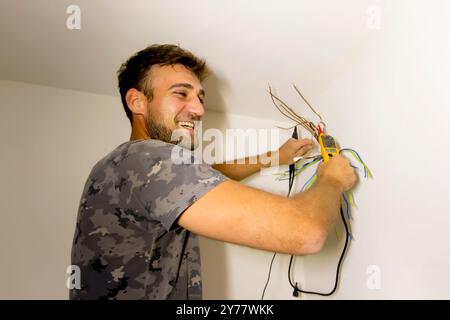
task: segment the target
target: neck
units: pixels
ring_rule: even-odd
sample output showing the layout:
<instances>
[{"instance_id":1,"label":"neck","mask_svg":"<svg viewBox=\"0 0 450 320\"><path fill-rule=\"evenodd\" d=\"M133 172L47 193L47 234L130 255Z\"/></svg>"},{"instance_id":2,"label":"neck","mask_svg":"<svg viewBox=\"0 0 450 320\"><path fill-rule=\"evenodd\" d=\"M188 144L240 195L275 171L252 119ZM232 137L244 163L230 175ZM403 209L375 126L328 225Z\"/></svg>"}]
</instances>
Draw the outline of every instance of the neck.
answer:
<instances>
[{"instance_id":1,"label":"neck","mask_svg":"<svg viewBox=\"0 0 450 320\"><path fill-rule=\"evenodd\" d=\"M136 121L133 117L132 124L132 131L130 137L130 141L137 140L145 140L150 139L150 137L145 129L145 125L141 122L143 121Z\"/></svg>"}]
</instances>

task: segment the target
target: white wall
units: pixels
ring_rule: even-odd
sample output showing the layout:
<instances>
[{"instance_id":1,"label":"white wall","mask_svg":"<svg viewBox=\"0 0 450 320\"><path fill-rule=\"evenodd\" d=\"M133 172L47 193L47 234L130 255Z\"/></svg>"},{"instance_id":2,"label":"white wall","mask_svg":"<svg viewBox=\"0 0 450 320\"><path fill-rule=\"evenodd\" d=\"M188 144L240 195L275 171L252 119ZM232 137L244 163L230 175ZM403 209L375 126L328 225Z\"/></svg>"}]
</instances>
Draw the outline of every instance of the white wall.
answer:
<instances>
[{"instance_id":1,"label":"white wall","mask_svg":"<svg viewBox=\"0 0 450 320\"><path fill-rule=\"evenodd\" d=\"M355 191L356 208L353 213L352 229L355 237L343 266L341 285L334 298L448 298L450 264L449 245L450 214L447 183L450 179L446 161L450 154L447 147L450 136L449 80L450 74L450 45L446 30L450 29L448 17L450 3L439 2L440 6L430 6L424 1L409 2L397 1L382 6L380 30L373 30L372 42L334 80L325 92L314 103L326 120L329 132L337 137L342 146L351 147L359 151L375 175L374 181L361 181ZM128 124L117 98L13 82L1 81L0 86L0 130L3 147L0 166L2 179L0 185L2 222L0 226L0 298L66 298L65 269L68 263L77 207L83 184L92 165L109 150L128 138ZM258 299L264 286L271 255L267 252L201 239L205 298L244 299ZM295 266L295 277L305 289L326 291L332 287L336 264L342 243L331 236L323 252L315 256L298 259ZM274 123L268 120L207 112L205 127L273 128ZM279 256L275 261L266 297L276 299L291 299L291 291L287 283L288 256ZM273 177L256 175L245 182L284 195L287 183L275 182ZM370 290L366 284L368 278L367 267L377 265L381 272L381 290Z\"/></svg>"},{"instance_id":2,"label":"white wall","mask_svg":"<svg viewBox=\"0 0 450 320\"><path fill-rule=\"evenodd\" d=\"M79 200L86 179L93 165L107 153L129 137L129 125L121 106L119 98L10 81L0 81L0 134L3 150L0 163L1 173L0 193L2 197L0 208L2 220L0 227L0 299L67 299L66 269L70 262L70 252ZM205 298L256 298L265 270L267 254L254 250L220 243L207 239L201 239ZM207 111L204 123L204 128L274 128L273 124L286 125L278 122L262 121L251 118ZM268 189L276 191L278 186L270 184L272 176L256 177L260 182L267 181ZM245 288L239 284L244 280L254 284ZM242 257L245 266L236 265ZM237 156L244 156L243 150L238 150ZM285 187L280 187L280 192L284 194ZM242 273L234 272L237 267ZM284 134L280 141L287 139Z\"/></svg>"},{"instance_id":3,"label":"white wall","mask_svg":"<svg viewBox=\"0 0 450 320\"><path fill-rule=\"evenodd\" d=\"M116 98L14 82L0 81L0 135L2 143L0 192L1 196L0 209L1 214L0 233L0 299L24 298L31 299L65 299L68 293L65 287L66 269L70 262L70 252L75 220L83 185L90 170L97 160L127 137L128 127Z\"/></svg>"},{"instance_id":4,"label":"white wall","mask_svg":"<svg viewBox=\"0 0 450 320\"><path fill-rule=\"evenodd\" d=\"M314 104L326 120L329 132L337 138L342 146L356 149L373 171L375 179L370 181L361 180L354 191L357 208L353 209L352 232L355 238L344 262L339 290L331 299L448 299L450 279L450 206L448 202L450 174L448 167L450 132L450 89L450 40L448 36L450 3L441 1L431 3L423 1L393 1L380 3L380 29L374 28L370 44L355 57L344 72L340 73ZM226 245L229 287L227 293L217 293L217 297L258 298L265 281L266 272L271 254ZM328 292L334 283L336 266L343 243L331 234L324 249L320 254L297 259L294 274L305 290ZM283 299L293 298L287 280L288 256L275 260L271 281L266 294L266 298ZM371 289L367 284L373 275L371 266L376 266L380 272L380 289ZM249 179L250 183L266 188L274 183L266 180ZM302 295L306 299L322 299L322 297ZM339 230L343 233L340 223Z\"/></svg>"},{"instance_id":5,"label":"white wall","mask_svg":"<svg viewBox=\"0 0 450 320\"><path fill-rule=\"evenodd\" d=\"M379 30L374 30L373 42L354 61L345 72L340 74L315 104L322 109L330 130L344 146L352 147L361 152L376 177L372 182L362 181L355 192L358 207L354 212L353 231L356 239L353 243L344 266L340 290L333 298L424 298L449 298L450 271L450 206L448 202L450 173L448 168L450 129L450 99L448 87L450 76L450 40L448 36L450 3L442 1L433 5L424 1L394 1L381 8L381 22ZM309 289L325 289L331 286L336 254L327 253L307 258L304 271L307 280L304 284ZM366 268L371 265L377 265L381 272L381 290L368 290L366 283L368 276ZM334 241L330 241L330 248L334 247Z\"/></svg>"}]
</instances>

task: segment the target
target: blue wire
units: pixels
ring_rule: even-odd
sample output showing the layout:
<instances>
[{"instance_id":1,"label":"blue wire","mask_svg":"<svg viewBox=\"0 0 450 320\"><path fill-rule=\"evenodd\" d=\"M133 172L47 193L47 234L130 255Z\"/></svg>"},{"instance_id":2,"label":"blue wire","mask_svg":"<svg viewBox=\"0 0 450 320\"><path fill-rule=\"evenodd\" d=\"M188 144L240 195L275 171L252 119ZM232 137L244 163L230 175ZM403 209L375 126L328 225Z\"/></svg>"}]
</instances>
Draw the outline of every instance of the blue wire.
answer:
<instances>
[{"instance_id":1,"label":"blue wire","mask_svg":"<svg viewBox=\"0 0 450 320\"><path fill-rule=\"evenodd\" d=\"M299 172L305 167L313 163L318 161L320 159L315 159L302 165L300 168L296 169L296 173L297 171Z\"/></svg>"},{"instance_id":2,"label":"blue wire","mask_svg":"<svg viewBox=\"0 0 450 320\"><path fill-rule=\"evenodd\" d=\"M314 171L314 173L306 182L303 186L301 190L302 191L303 191L305 187L314 177L314 175L315 177L317 173L317 169L315 173ZM317 159L312 161L310 162L317 161ZM319 163L323 161L324 160L320 160Z\"/></svg>"},{"instance_id":3,"label":"blue wire","mask_svg":"<svg viewBox=\"0 0 450 320\"><path fill-rule=\"evenodd\" d=\"M344 148L346 149L341 149L341 153L343 151L350 151L354 152L358 159L362 162L363 162L361 158L358 153L354 150L349 148ZM367 178L367 174L365 166L363 166L364 172L364 177ZM352 166L353 168L353 165Z\"/></svg>"},{"instance_id":4,"label":"blue wire","mask_svg":"<svg viewBox=\"0 0 450 320\"><path fill-rule=\"evenodd\" d=\"M355 153L358 158L361 162L361 163L365 163L364 162L357 152L355 150L348 148L344 148L343 150L342 148L340 152L345 151L351 151ZM367 178L367 171L365 166L363 166L364 172L364 177Z\"/></svg>"},{"instance_id":5,"label":"blue wire","mask_svg":"<svg viewBox=\"0 0 450 320\"><path fill-rule=\"evenodd\" d=\"M301 190L302 191L304 191L305 186L316 176L316 171L306 182L303 186Z\"/></svg>"},{"instance_id":6,"label":"blue wire","mask_svg":"<svg viewBox=\"0 0 450 320\"><path fill-rule=\"evenodd\" d=\"M295 173L300 173L304 167L305 167L310 164L311 164L320 160L321 159L315 159L313 160L308 162L302 165L300 168L296 169L295 168ZM282 181L287 180L290 178L286 177L287 178L276 177L277 181Z\"/></svg>"}]
</instances>

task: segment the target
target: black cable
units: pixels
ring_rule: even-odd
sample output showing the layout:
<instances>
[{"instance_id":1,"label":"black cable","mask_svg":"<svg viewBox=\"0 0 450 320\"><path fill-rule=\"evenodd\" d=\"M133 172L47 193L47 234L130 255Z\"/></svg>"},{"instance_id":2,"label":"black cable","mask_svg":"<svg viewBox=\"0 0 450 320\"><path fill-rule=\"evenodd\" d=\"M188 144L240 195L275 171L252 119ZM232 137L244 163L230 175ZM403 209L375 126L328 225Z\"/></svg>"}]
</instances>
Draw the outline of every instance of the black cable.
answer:
<instances>
[{"instance_id":1,"label":"black cable","mask_svg":"<svg viewBox=\"0 0 450 320\"><path fill-rule=\"evenodd\" d=\"M340 206L340 211L341 217L345 227L346 233L346 238L343 250L342 252L337 266L335 282L334 287L329 293L323 293L311 291L302 290L298 287L296 282L294 286L294 284L292 280L291 279L291 269L292 263L294 256L292 255L290 260L288 272L288 276L289 282L291 286L294 290L293 294L296 298L297 297L299 292L307 294L312 294L324 296L330 296L336 291L339 280L339 274L340 268L348 246L349 232L347 224L345 220L344 214L343 211L342 206Z\"/></svg>"},{"instance_id":2,"label":"black cable","mask_svg":"<svg viewBox=\"0 0 450 320\"><path fill-rule=\"evenodd\" d=\"M295 174L295 163L289 165L289 187L287 197L289 197L293 185ZM262 301L264 298L265 292L267 287L270 280L270 278L272 267L273 262L276 255L276 253L274 253L274 254L271 261L270 266L266 283L264 287L261 299ZM297 128L295 125L292 137L293 138L298 139L298 135Z\"/></svg>"},{"instance_id":3,"label":"black cable","mask_svg":"<svg viewBox=\"0 0 450 320\"><path fill-rule=\"evenodd\" d=\"M275 259L276 253L274 253L274 254L271 261L269 271L267 280L264 288L263 291L261 299L262 301L264 298L265 292L270 279L271 271L274 259Z\"/></svg>"},{"instance_id":4,"label":"black cable","mask_svg":"<svg viewBox=\"0 0 450 320\"><path fill-rule=\"evenodd\" d=\"M295 176L295 163L289 165L289 187L287 197L289 197L291 192ZM298 136L297 127L294 127L294 132L293 130L292 138L298 139Z\"/></svg>"},{"instance_id":5,"label":"black cable","mask_svg":"<svg viewBox=\"0 0 450 320\"><path fill-rule=\"evenodd\" d=\"M289 264L288 273L288 280L291 286L294 290L293 295L294 297L298 297L299 292L307 294L313 294L323 296L328 296L332 295L336 291L339 281L339 273L343 259L345 255L348 246L349 232L348 225L347 225L343 211L342 204L340 206L340 213L346 232L346 237L344 247L338 262L336 273L335 283L333 289L328 293L323 293L311 291L301 290L297 285L296 281L295 285L291 279L291 269L294 256L295 255L291 255ZM289 197L291 192L295 176L295 163L290 165L289 166L289 188L288 192L287 197ZM275 252L270 265L267 281L264 288L261 300L263 300L266 288L269 282L272 266L276 254ZM292 137L298 139L297 128L295 127L293 132Z\"/></svg>"}]
</instances>

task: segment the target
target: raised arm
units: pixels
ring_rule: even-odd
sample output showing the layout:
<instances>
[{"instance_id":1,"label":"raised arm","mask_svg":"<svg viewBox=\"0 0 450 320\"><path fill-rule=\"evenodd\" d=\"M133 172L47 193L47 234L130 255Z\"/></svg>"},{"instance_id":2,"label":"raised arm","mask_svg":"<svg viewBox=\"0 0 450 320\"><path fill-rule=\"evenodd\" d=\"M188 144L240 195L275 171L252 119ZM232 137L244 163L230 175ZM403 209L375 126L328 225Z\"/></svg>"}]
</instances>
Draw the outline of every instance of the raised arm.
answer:
<instances>
[{"instance_id":1,"label":"raised arm","mask_svg":"<svg viewBox=\"0 0 450 320\"><path fill-rule=\"evenodd\" d=\"M185 211L178 220L179 225L197 234L214 239L271 251L300 255L315 253L321 249L327 237L329 228L334 223L339 212L339 200L342 192L350 189L356 180L356 176L347 159L339 155L320 167L315 185L308 191L298 194L291 198L287 198L246 186L234 181L226 181L207 193Z\"/></svg>"},{"instance_id":2,"label":"raised arm","mask_svg":"<svg viewBox=\"0 0 450 320\"><path fill-rule=\"evenodd\" d=\"M212 167L232 179L238 181L242 180L266 167L277 165L288 165L294 162L294 157L302 156L312 148L313 141L309 139L303 139L299 140L290 138L277 150L273 152L269 152L257 156L249 157L224 163L216 164L212 165Z\"/></svg>"}]
</instances>

